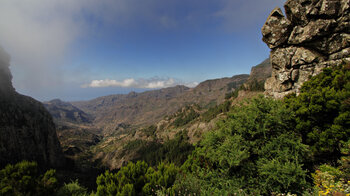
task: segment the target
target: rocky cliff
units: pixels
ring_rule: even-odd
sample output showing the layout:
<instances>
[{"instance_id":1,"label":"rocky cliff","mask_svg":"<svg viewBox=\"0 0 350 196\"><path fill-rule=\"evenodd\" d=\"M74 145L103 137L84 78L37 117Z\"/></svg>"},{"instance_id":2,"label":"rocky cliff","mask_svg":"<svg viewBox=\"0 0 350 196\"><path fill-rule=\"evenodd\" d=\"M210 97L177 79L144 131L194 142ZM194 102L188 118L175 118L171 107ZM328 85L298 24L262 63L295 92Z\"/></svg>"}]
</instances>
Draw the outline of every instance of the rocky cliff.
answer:
<instances>
[{"instance_id":1,"label":"rocky cliff","mask_svg":"<svg viewBox=\"0 0 350 196\"><path fill-rule=\"evenodd\" d=\"M267 78L271 77L272 68L271 67L270 62L270 58L266 59L262 62L256 66L251 67L251 71L248 79L244 84L244 89L250 91L259 91L264 90L264 84Z\"/></svg>"},{"instance_id":2,"label":"rocky cliff","mask_svg":"<svg viewBox=\"0 0 350 196\"><path fill-rule=\"evenodd\" d=\"M29 97L18 94L14 89L11 82L12 77L9 68L10 57L0 46L0 165L1 167L8 163L14 163L23 160L32 160L37 161L41 166L59 167L64 165L64 159L60 145L58 141L55 127L51 115L49 114L41 103Z\"/></svg>"},{"instance_id":3,"label":"rocky cliff","mask_svg":"<svg viewBox=\"0 0 350 196\"><path fill-rule=\"evenodd\" d=\"M319 74L323 68L338 65L346 61L350 61L350 4L349 0L289 0L284 4L286 18L280 8L276 8L272 11L262 29L263 40L271 50L270 57L272 68L272 75L265 83L266 94L279 98L283 97L287 94L292 93L298 93L302 84L312 76Z\"/></svg>"}]
</instances>

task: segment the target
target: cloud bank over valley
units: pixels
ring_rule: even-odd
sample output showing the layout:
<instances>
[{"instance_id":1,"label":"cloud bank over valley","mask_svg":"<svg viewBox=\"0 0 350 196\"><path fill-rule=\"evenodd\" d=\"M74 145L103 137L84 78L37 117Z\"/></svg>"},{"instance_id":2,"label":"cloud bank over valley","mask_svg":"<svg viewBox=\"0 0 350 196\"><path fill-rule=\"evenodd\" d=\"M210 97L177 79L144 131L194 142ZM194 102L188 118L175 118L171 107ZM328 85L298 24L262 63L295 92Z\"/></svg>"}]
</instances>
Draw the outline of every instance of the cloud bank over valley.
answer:
<instances>
[{"instance_id":1,"label":"cloud bank over valley","mask_svg":"<svg viewBox=\"0 0 350 196\"><path fill-rule=\"evenodd\" d=\"M93 88L114 87L132 88L155 89L171 87L178 85L184 85L191 88L197 86L199 82L186 83L176 80L172 78L164 79L155 78L149 79L139 79L129 78L121 81L107 79L101 80L92 80L91 83L82 85L81 87L84 88L89 88L87 87Z\"/></svg>"}]
</instances>

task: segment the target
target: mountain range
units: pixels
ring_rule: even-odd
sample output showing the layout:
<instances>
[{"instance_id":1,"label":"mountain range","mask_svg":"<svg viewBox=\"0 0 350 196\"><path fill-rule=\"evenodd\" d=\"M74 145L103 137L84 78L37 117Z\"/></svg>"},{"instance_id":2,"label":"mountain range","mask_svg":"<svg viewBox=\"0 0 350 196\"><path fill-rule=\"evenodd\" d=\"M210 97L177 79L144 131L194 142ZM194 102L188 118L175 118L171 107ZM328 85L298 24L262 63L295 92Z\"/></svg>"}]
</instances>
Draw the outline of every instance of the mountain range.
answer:
<instances>
[{"instance_id":1,"label":"mountain range","mask_svg":"<svg viewBox=\"0 0 350 196\"><path fill-rule=\"evenodd\" d=\"M271 69L268 58L260 64L253 67L250 75L246 74L238 75L231 77L209 80L203 82L193 88L189 88L185 86L178 86L144 92L140 93L132 92L128 94L121 94L99 97L95 99L87 101L65 102L56 99L48 102L44 102L44 106L51 113L58 128L57 132L64 152L67 156L79 162L83 159L90 159L91 162L99 161L101 165L111 168L118 168L128 161L137 159L137 149L129 149L127 154L125 147L134 142L163 142L168 139L174 138L176 134L184 130L188 130L189 141L193 143L199 140L202 133L207 131L215 125L215 121L210 120L219 117L222 111L211 112L224 104L230 99L235 99L229 95L242 90L237 97L237 101L256 94L251 87L257 84L263 84L266 78L270 77ZM264 89L259 89L260 94Z\"/></svg>"}]
</instances>

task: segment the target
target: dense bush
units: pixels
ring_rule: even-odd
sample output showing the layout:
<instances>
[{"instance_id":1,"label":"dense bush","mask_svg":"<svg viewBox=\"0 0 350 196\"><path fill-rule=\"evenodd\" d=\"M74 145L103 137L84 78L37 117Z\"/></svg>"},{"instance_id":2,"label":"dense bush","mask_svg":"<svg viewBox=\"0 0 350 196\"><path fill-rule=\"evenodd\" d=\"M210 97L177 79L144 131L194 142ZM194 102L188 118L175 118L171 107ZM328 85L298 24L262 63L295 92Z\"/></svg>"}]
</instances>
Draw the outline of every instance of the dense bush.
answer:
<instances>
[{"instance_id":1,"label":"dense bush","mask_svg":"<svg viewBox=\"0 0 350 196\"><path fill-rule=\"evenodd\" d=\"M190 175L195 178L199 185L201 194L213 193L224 195L244 189L247 193L262 194L269 194L273 192L285 193L289 191L301 193L303 187L309 186L306 180L307 176L307 172L303 167L303 162L307 157L308 151L308 147L301 143L301 139L293 133L293 117L282 102L264 98L258 97L245 104L235 108L229 114L229 118L221 122L218 129L207 134L196 149L192 155L182 167ZM186 187L187 190L192 187Z\"/></svg>"},{"instance_id":2,"label":"dense bush","mask_svg":"<svg viewBox=\"0 0 350 196\"><path fill-rule=\"evenodd\" d=\"M175 127L179 127L187 124L199 116L199 114L192 108L190 108L189 111L181 112L177 117L173 123L173 124Z\"/></svg>"},{"instance_id":3,"label":"dense bush","mask_svg":"<svg viewBox=\"0 0 350 196\"><path fill-rule=\"evenodd\" d=\"M340 149L340 142L346 142L350 137L350 65L342 66L324 69L322 73L312 78L302 86L301 91L299 96L292 95L286 99L286 104L295 114L296 126L295 126L297 133L301 134L304 143L310 145L312 151L316 159L316 162L327 162L330 160L335 161L340 158L341 154Z\"/></svg>"},{"instance_id":4,"label":"dense bush","mask_svg":"<svg viewBox=\"0 0 350 196\"><path fill-rule=\"evenodd\" d=\"M291 192L301 194L312 185L311 170L318 167L315 177L315 182L320 190L320 194L347 192L349 175L349 149L346 153L341 146L346 145L350 136L350 65L324 69L323 73L311 79L303 85L299 96L291 95L283 101L277 101L261 97L255 99L238 107L233 108L228 114L228 118L219 123L218 128L205 136L182 168L185 172L177 181L174 187L181 191L189 190L199 194L216 194L225 195L235 193L265 195ZM335 166L317 166L325 161ZM333 189L325 187L332 185Z\"/></svg>"},{"instance_id":5,"label":"dense bush","mask_svg":"<svg viewBox=\"0 0 350 196\"><path fill-rule=\"evenodd\" d=\"M0 195L53 195L56 190L58 185L57 180L55 176L55 170L49 170L43 175L39 172L37 163L33 162L23 161L13 165L11 164L7 165L4 169L0 170Z\"/></svg>"},{"instance_id":6,"label":"dense bush","mask_svg":"<svg viewBox=\"0 0 350 196\"><path fill-rule=\"evenodd\" d=\"M219 121L216 129L206 133L195 149L188 143L187 131L179 132L173 139L162 142L137 140L131 142L124 147L125 153L136 150L141 160L136 163L130 162L116 173L107 171L97 178L97 195L186 195L191 194L206 195L278 195L284 193L303 194L336 195L349 194L350 190L350 79L350 65L324 69L322 73L306 82L301 89L299 96L291 95L283 100L274 100L260 96L247 101L238 106L232 107L230 101L213 108L202 114L202 118L208 121L214 118L217 114L225 112L227 117ZM15 165L9 165L4 169L0 171L0 195L52 195L57 189L57 183L54 170L47 171L44 175L40 175L36 163L24 161ZM175 126L183 126L199 116L192 107L184 112L179 113L174 123ZM63 186L58 193L62 195L86 195L86 189L74 182ZM156 126L150 126L142 131L148 136L152 136L156 130ZM156 169L148 166L158 165ZM182 165L180 170L175 165Z\"/></svg>"},{"instance_id":7,"label":"dense bush","mask_svg":"<svg viewBox=\"0 0 350 196\"><path fill-rule=\"evenodd\" d=\"M118 173L112 173L108 171L98 177L96 182L98 186L96 195L102 195L100 196L111 195L155 195L157 189L167 189L171 187L175 181L178 170L173 164L166 165L162 163L158 165L157 170L153 169L152 167L148 167L148 164L142 161L143 162L139 161L136 163L129 162L127 166L122 167Z\"/></svg>"},{"instance_id":8,"label":"dense bush","mask_svg":"<svg viewBox=\"0 0 350 196\"><path fill-rule=\"evenodd\" d=\"M67 184L65 184L58 190L57 195L58 196L87 196L89 195L86 188L81 186L78 182L78 180L74 181L73 181Z\"/></svg>"},{"instance_id":9,"label":"dense bush","mask_svg":"<svg viewBox=\"0 0 350 196\"><path fill-rule=\"evenodd\" d=\"M225 102L219 105L209 108L207 111L202 114L201 115L201 119L205 121L206 122L208 122L215 118L218 114L227 112L232 108L231 103L230 101L225 101Z\"/></svg>"},{"instance_id":10,"label":"dense bush","mask_svg":"<svg viewBox=\"0 0 350 196\"><path fill-rule=\"evenodd\" d=\"M143 160L152 166L155 166L162 162L169 163L173 163L176 165L181 166L186 160L188 155L194 150L194 146L188 142L187 131L181 131L176 134L174 139L166 140L163 144L156 142L149 142L139 147L136 154L140 155L139 160Z\"/></svg>"}]
</instances>

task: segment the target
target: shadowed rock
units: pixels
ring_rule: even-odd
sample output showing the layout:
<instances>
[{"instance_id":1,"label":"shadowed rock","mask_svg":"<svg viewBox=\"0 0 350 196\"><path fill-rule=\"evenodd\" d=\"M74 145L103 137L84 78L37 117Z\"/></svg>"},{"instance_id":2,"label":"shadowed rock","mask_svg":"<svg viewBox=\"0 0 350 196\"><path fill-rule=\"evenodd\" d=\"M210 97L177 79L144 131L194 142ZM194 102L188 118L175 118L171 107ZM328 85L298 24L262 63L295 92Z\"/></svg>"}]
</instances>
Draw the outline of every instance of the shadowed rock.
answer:
<instances>
[{"instance_id":1,"label":"shadowed rock","mask_svg":"<svg viewBox=\"0 0 350 196\"><path fill-rule=\"evenodd\" d=\"M0 167L1 167L9 163L15 163L24 160L37 161L41 166L48 167L60 167L64 166L65 161L59 142L57 138L56 129L51 116L46 110L42 104L32 98L18 94L14 89L11 82L12 76L9 69L10 56L0 47Z\"/></svg>"},{"instance_id":2,"label":"shadowed rock","mask_svg":"<svg viewBox=\"0 0 350 196\"><path fill-rule=\"evenodd\" d=\"M4 96L5 94L5 92L11 92L14 90L12 86L11 79L12 81L12 76L9 69L10 56L6 53L4 49L0 46L0 94L1 92Z\"/></svg>"}]
</instances>

